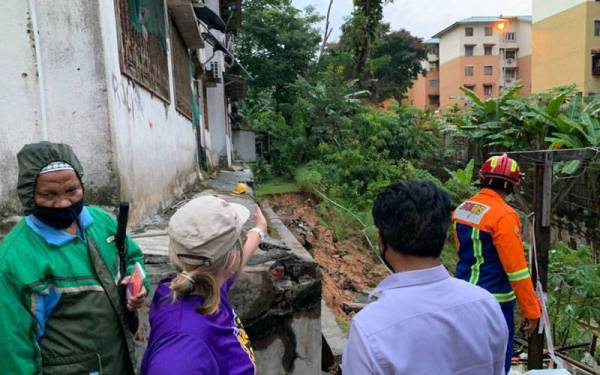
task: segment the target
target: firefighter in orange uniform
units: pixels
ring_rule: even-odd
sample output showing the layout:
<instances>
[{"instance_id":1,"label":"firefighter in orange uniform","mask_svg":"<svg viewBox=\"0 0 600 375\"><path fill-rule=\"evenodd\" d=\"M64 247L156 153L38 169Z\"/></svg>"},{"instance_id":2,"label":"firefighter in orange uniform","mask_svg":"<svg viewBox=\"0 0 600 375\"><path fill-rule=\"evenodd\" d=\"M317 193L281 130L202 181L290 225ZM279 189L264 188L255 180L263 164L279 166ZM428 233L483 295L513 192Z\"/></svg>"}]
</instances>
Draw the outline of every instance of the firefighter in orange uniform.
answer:
<instances>
[{"instance_id":1,"label":"firefighter in orange uniform","mask_svg":"<svg viewBox=\"0 0 600 375\"><path fill-rule=\"evenodd\" d=\"M521 224L517 212L505 202L506 198L520 182L520 171L517 162L505 155L493 156L486 161L479 172L481 191L459 206L453 214L454 227L459 259L456 269L456 277L481 287L493 294L500 304L508 326L510 335L506 354L505 373L510 370L513 345L515 300L517 301L526 320L523 330L528 334L533 333L537 327L541 316L541 308L535 293L524 252L521 236Z\"/></svg>"}]
</instances>

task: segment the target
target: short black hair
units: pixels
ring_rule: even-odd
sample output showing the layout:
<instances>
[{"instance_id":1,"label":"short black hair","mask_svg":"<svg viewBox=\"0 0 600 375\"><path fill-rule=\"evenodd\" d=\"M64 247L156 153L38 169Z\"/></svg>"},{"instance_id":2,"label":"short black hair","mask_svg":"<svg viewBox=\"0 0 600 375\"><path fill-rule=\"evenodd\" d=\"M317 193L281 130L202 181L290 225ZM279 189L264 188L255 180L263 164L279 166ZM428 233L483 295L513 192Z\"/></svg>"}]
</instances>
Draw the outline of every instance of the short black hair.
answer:
<instances>
[{"instance_id":1,"label":"short black hair","mask_svg":"<svg viewBox=\"0 0 600 375\"><path fill-rule=\"evenodd\" d=\"M512 194L514 190L514 184L508 181L502 179L496 178L485 178L480 182L480 186L494 190L498 192L502 192L508 195Z\"/></svg>"},{"instance_id":2,"label":"short black hair","mask_svg":"<svg viewBox=\"0 0 600 375\"><path fill-rule=\"evenodd\" d=\"M395 251L402 254L425 257L439 257L443 248L446 239L451 210L451 205L449 195L432 183L427 181L410 181L391 185L379 194L375 200L372 212L375 225L379 229L384 246L388 245Z\"/></svg>"}]
</instances>

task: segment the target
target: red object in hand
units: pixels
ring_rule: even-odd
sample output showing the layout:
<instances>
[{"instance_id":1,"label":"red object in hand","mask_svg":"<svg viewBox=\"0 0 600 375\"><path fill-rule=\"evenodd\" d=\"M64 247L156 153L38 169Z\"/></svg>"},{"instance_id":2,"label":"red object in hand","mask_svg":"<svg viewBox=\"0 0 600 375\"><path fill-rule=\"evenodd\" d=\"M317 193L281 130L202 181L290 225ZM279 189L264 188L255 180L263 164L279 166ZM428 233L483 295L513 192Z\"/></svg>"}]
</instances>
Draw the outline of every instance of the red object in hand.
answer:
<instances>
[{"instance_id":1,"label":"red object in hand","mask_svg":"<svg viewBox=\"0 0 600 375\"><path fill-rule=\"evenodd\" d=\"M145 278L145 274L143 269L139 263L136 263L134 271L129 281L128 286L128 292L131 297L135 297L142 291L143 283Z\"/></svg>"}]
</instances>

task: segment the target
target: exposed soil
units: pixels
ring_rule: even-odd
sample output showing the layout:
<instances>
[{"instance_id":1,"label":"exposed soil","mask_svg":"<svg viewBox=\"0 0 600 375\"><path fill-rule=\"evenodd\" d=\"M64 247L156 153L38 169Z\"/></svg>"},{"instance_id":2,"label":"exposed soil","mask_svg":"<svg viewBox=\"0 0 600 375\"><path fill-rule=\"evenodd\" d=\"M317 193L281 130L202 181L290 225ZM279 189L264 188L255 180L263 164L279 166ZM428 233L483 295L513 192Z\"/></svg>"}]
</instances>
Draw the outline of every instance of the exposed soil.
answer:
<instances>
[{"instance_id":1,"label":"exposed soil","mask_svg":"<svg viewBox=\"0 0 600 375\"><path fill-rule=\"evenodd\" d=\"M343 320L349 320L353 314L348 309L344 310L344 304L354 302L367 292L374 288L387 274L385 267L374 260L372 253L359 234L339 241L332 230L320 223L320 215L314 206L320 202L315 196L304 193L292 193L273 196L269 200L270 204L282 221L313 256L322 268L323 298L336 317Z\"/></svg>"}]
</instances>

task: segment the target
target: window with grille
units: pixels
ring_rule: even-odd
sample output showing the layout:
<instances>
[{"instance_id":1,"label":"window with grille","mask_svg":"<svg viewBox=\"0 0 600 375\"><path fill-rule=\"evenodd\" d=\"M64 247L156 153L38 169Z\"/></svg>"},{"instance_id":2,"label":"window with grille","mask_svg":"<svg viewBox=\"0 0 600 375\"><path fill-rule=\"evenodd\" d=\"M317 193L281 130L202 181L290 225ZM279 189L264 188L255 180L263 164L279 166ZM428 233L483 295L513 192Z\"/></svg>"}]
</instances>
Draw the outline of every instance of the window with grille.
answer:
<instances>
[{"instance_id":1,"label":"window with grille","mask_svg":"<svg viewBox=\"0 0 600 375\"><path fill-rule=\"evenodd\" d=\"M465 45L465 56L473 56L474 54L474 45Z\"/></svg>"},{"instance_id":2,"label":"window with grille","mask_svg":"<svg viewBox=\"0 0 600 375\"><path fill-rule=\"evenodd\" d=\"M465 76L473 76L474 74L474 67L472 66L465 66L464 70Z\"/></svg>"},{"instance_id":3,"label":"window with grille","mask_svg":"<svg viewBox=\"0 0 600 375\"><path fill-rule=\"evenodd\" d=\"M470 37L472 37L474 33L473 29L472 27L469 27L465 28L465 36Z\"/></svg>"},{"instance_id":4,"label":"window with grille","mask_svg":"<svg viewBox=\"0 0 600 375\"><path fill-rule=\"evenodd\" d=\"M488 55L486 56L492 55L493 51L493 46L489 45L485 45L487 46L484 46L484 55Z\"/></svg>"},{"instance_id":5,"label":"window with grille","mask_svg":"<svg viewBox=\"0 0 600 375\"><path fill-rule=\"evenodd\" d=\"M492 27L488 27L490 26L486 27L485 28L485 36L491 36L493 35L493 31Z\"/></svg>"},{"instance_id":6,"label":"window with grille","mask_svg":"<svg viewBox=\"0 0 600 375\"><path fill-rule=\"evenodd\" d=\"M164 0L116 0L116 10L118 23L119 53L121 73L137 83L165 102L170 103L169 73L166 42L167 32L167 26L165 20Z\"/></svg>"},{"instance_id":7,"label":"window with grille","mask_svg":"<svg viewBox=\"0 0 600 375\"><path fill-rule=\"evenodd\" d=\"M491 66L484 66L484 75L491 76L493 73L493 67Z\"/></svg>"},{"instance_id":8,"label":"window with grille","mask_svg":"<svg viewBox=\"0 0 600 375\"><path fill-rule=\"evenodd\" d=\"M192 120L192 102L193 98L191 86L191 76L190 57L186 46L181 35L171 19L170 24L172 56L172 60L174 75L174 86L176 110L188 118Z\"/></svg>"}]
</instances>

